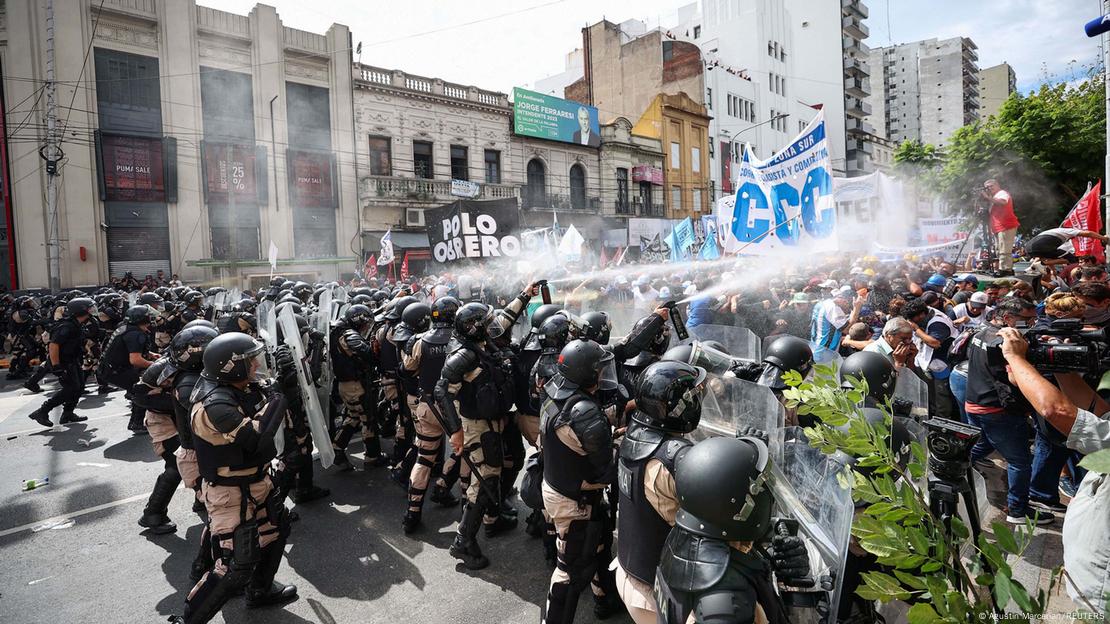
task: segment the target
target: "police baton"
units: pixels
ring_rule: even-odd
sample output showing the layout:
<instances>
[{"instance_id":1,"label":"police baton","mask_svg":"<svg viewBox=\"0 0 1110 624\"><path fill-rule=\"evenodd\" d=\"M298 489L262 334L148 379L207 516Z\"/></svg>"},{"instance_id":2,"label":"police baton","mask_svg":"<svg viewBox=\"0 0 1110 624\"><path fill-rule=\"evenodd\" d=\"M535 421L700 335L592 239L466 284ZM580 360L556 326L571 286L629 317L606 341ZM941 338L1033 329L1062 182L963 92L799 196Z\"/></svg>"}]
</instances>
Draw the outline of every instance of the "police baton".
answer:
<instances>
[{"instance_id":1,"label":"police baton","mask_svg":"<svg viewBox=\"0 0 1110 624\"><path fill-rule=\"evenodd\" d=\"M481 492L487 493L496 509L500 510L501 503L499 490L495 495L492 488L488 483L481 475L477 466L470 457L468 449L464 446L459 456L470 468L472 477L478 480ZM440 425L445 434L449 431L445 418L434 401L434 397L429 396L427 393L423 393L421 398L429 407L429 409ZM451 434L447 434L449 439Z\"/></svg>"}]
</instances>

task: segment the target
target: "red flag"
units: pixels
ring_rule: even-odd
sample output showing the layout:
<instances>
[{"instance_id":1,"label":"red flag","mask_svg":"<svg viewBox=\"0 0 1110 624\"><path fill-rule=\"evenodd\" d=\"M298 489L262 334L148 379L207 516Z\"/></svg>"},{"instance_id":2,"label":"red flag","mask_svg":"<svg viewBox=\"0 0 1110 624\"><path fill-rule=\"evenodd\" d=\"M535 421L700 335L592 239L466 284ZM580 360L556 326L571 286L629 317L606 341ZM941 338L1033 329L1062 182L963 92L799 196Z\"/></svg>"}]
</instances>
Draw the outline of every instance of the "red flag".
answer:
<instances>
[{"instance_id":1,"label":"red flag","mask_svg":"<svg viewBox=\"0 0 1110 624\"><path fill-rule=\"evenodd\" d=\"M599 264L599 268L605 268L609 261L607 257L606 251L606 247L602 244L600 253Z\"/></svg>"},{"instance_id":2,"label":"red flag","mask_svg":"<svg viewBox=\"0 0 1110 624\"><path fill-rule=\"evenodd\" d=\"M409 252L406 251L404 255L402 264L400 270L400 277L402 282L407 282L409 278Z\"/></svg>"},{"instance_id":3,"label":"red flag","mask_svg":"<svg viewBox=\"0 0 1110 624\"><path fill-rule=\"evenodd\" d=\"M1075 205L1061 224L1061 227L1073 228L1097 232L1101 232L1103 226L1100 207L1101 179L1085 193ZM1096 257L1099 263L1105 262L1105 254L1102 242L1094 239L1076 237L1072 240L1076 255L1092 255Z\"/></svg>"},{"instance_id":4,"label":"red flag","mask_svg":"<svg viewBox=\"0 0 1110 624\"><path fill-rule=\"evenodd\" d=\"M378 270L375 255L371 254L367 259L364 265L363 269L364 278L369 279L377 276Z\"/></svg>"}]
</instances>

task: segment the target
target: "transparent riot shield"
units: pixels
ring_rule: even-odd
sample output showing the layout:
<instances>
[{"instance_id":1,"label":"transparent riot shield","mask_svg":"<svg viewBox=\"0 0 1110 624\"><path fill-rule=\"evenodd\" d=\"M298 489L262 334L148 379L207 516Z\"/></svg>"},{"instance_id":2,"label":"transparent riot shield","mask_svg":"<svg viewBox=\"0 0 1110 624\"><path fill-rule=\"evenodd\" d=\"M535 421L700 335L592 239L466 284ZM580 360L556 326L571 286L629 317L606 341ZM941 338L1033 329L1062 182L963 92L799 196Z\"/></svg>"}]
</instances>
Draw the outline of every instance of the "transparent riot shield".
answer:
<instances>
[{"instance_id":1,"label":"transparent riot shield","mask_svg":"<svg viewBox=\"0 0 1110 624\"><path fill-rule=\"evenodd\" d=\"M274 377L276 373L276 368L274 364L274 353L278 347L276 317L273 302L263 302L271 305L264 306L260 304L257 311L258 333L265 346L267 356L265 360L267 364L267 370L259 372L268 377ZM275 446L279 455L284 449L284 435L276 435L275 440Z\"/></svg>"},{"instance_id":2,"label":"transparent riot shield","mask_svg":"<svg viewBox=\"0 0 1110 624\"><path fill-rule=\"evenodd\" d=\"M910 414L915 419L920 421L927 420L929 416L928 387L924 381L906 367L899 372L893 397L905 401L912 406Z\"/></svg>"},{"instance_id":3,"label":"transparent riot shield","mask_svg":"<svg viewBox=\"0 0 1110 624\"><path fill-rule=\"evenodd\" d=\"M753 428L767 433L772 458L777 462L782 458L785 424L785 409L769 388L733 377L710 377L706 382L706 388L702 400L702 413L698 429L689 435L695 441L715 436L734 436L739 428Z\"/></svg>"},{"instance_id":4,"label":"transparent riot shield","mask_svg":"<svg viewBox=\"0 0 1110 624\"><path fill-rule=\"evenodd\" d=\"M761 341L751 330L747 328L724 325L707 324L697 326L690 329L690 333L698 340L703 342L710 341L717 341L724 345L728 353L733 356L756 361L761 361Z\"/></svg>"},{"instance_id":5,"label":"transparent riot shield","mask_svg":"<svg viewBox=\"0 0 1110 624\"><path fill-rule=\"evenodd\" d=\"M814 577L831 582L830 605L838 604L841 591L853 517L855 508L845 466L836 455L830 456L811 446L799 428L793 427L784 432L785 441L782 462L772 462L770 469L770 484L776 500L776 515L793 518L798 521L799 529L811 551L811 563Z\"/></svg>"},{"instance_id":6,"label":"transparent riot shield","mask_svg":"<svg viewBox=\"0 0 1110 624\"><path fill-rule=\"evenodd\" d=\"M699 341L696 340L691 343L690 356L687 363L705 368L710 373L718 376L723 375L730 370L734 362L734 358L729 354L718 350Z\"/></svg>"},{"instance_id":7,"label":"transparent riot shield","mask_svg":"<svg viewBox=\"0 0 1110 624\"><path fill-rule=\"evenodd\" d=\"M809 343L813 351L814 362L818 365L831 366L835 375L839 376L839 372L843 359L841 355L835 351L820 347L815 343L811 341Z\"/></svg>"},{"instance_id":8,"label":"transparent riot shield","mask_svg":"<svg viewBox=\"0 0 1110 624\"><path fill-rule=\"evenodd\" d=\"M334 451L331 444L326 420L320 405L317 390L313 382L309 367L307 349L302 343L298 326L291 307L286 307L278 317L277 321L281 328L284 341L292 350L297 364L297 376L307 420L316 447L320 455L321 466L328 469L334 461Z\"/></svg>"},{"instance_id":9,"label":"transparent riot shield","mask_svg":"<svg viewBox=\"0 0 1110 624\"><path fill-rule=\"evenodd\" d=\"M138 296L138 292L132 291L127 294L128 307L132 307L137 304Z\"/></svg>"},{"instance_id":10,"label":"transparent riot shield","mask_svg":"<svg viewBox=\"0 0 1110 624\"><path fill-rule=\"evenodd\" d=\"M275 304L272 300L265 300L260 302L256 308L255 313L259 330L263 329L265 326L262 321L263 318L274 314Z\"/></svg>"},{"instance_id":11,"label":"transparent riot shield","mask_svg":"<svg viewBox=\"0 0 1110 624\"><path fill-rule=\"evenodd\" d=\"M343 286L336 286L331 289L332 291L332 300L344 303L348 301L348 289Z\"/></svg>"},{"instance_id":12,"label":"transparent riot shield","mask_svg":"<svg viewBox=\"0 0 1110 624\"><path fill-rule=\"evenodd\" d=\"M324 338L324 360L317 390L318 401L324 411L325 417L330 418L330 408L332 377L332 370L330 362L330 352L332 300L332 294L330 289L326 289L320 294L317 310L312 320L312 325L316 330L321 332Z\"/></svg>"}]
</instances>

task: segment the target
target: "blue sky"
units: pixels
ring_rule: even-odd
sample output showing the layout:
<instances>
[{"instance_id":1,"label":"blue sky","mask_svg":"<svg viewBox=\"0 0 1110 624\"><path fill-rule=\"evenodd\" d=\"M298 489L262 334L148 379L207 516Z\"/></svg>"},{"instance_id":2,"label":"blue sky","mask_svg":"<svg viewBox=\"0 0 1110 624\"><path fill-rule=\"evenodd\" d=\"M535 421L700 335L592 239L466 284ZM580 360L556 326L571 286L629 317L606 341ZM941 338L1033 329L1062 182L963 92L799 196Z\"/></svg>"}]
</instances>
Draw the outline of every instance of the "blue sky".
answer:
<instances>
[{"instance_id":1,"label":"blue sky","mask_svg":"<svg viewBox=\"0 0 1110 624\"><path fill-rule=\"evenodd\" d=\"M581 45L580 27L605 18L619 22L633 17L666 24L675 21L680 0L638 0L634 3L615 0L490 0L413 2L409 0L264 0L276 6L286 26L322 33L335 21L351 27L354 41L363 41L362 62L506 92L562 70L565 53ZM979 47L980 67L1007 61L1013 66L1023 93L1042 83L1047 70L1053 81L1070 81L1081 76L1080 66L1094 62L1099 54L1098 41L1086 38L1082 24L1099 14L1099 0L864 0L870 9L868 45L872 47L933 37L970 36ZM242 14L248 13L256 0L198 0L203 4Z\"/></svg>"}]
</instances>

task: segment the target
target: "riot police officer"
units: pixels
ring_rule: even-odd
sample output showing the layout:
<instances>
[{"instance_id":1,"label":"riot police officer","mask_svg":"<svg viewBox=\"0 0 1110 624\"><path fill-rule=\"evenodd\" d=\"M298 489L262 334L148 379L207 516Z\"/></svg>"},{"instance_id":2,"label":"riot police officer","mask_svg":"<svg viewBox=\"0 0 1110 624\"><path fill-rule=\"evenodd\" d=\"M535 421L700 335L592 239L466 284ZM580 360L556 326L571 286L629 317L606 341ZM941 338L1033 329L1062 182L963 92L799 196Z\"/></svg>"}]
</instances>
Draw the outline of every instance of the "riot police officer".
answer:
<instances>
[{"instance_id":1,"label":"riot police officer","mask_svg":"<svg viewBox=\"0 0 1110 624\"><path fill-rule=\"evenodd\" d=\"M413 337L402 353L403 370L413 375L416 383L416 393L408 392L408 401L414 424L418 456L408 477L408 496L409 504L402 522L403 531L411 534L420 525L424 496L435 467L440 461L444 430L431 408L436 384L439 380L449 351L456 314L462 303L450 296L437 298L432 304L430 330ZM450 507L458 503L441 476L436 482L431 497L432 502ZM451 471L450 466L444 465L444 472Z\"/></svg>"},{"instance_id":2,"label":"riot police officer","mask_svg":"<svg viewBox=\"0 0 1110 624\"><path fill-rule=\"evenodd\" d=\"M211 542L199 470L190 422L192 404L191 395L200 379L203 363L202 355L206 346L219 335L215 328L199 325L185 327L170 341L170 355L179 371L175 378L172 392L174 420L178 435L179 449L175 452L178 472L185 487L194 492L193 511L198 514L204 523L199 551L191 566L190 578L195 582L213 565ZM207 321L193 321L193 323L207 323Z\"/></svg>"},{"instance_id":3,"label":"riot police officer","mask_svg":"<svg viewBox=\"0 0 1110 624\"><path fill-rule=\"evenodd\" d=\"M143 371L138 382L131 389L132 402L145 411L144 424L150 436L155 455L164 461L163 471L159 474L142 516L137 523L157 535L175 532L177 527L167 516L168 505L181 480L177 465L176 451L180 446L177 427L174 421L174 411L172 393L178 371L175 359L168 354L161 357Z\"/></svg>"},{"instance_id":4,"label":"riot police officer","mask_svg":"<svg viewBox=\"0 0 1110 624\"><path fill-rule=\"evenodd\" d=\"M213 569L207 571L187 597L184 617L176 620L188 624L208 622L234 594L244 587L248 608L289 602L297 597L296 587L274 581L290 530L287 512L276 500L271 480L265 469L276 455L274 439L286 415L286 401L280 393L269 393L252 384L264 349L262 343L242 333L228 333L213 339L204 350L202 379L194 388L191 424L196 455L203 485L216 559Z\"/></svg>"},{"instance_id":5,"label":"riot police officer","mask_svg":"<svg viewBox=\"0 0 1110 624\"><path fill-rule=\"evenodd\" d=\"M151 338L149 331L153 318L151 309L145 305L137 305L127 309L125 316L125 325L118 328L109 342L97 371L97 377L127 391L127 399L131 399L131 390L143 371L151 365L155 358L151 354ZM147 432L144 423L145 410L132 401L130 418L128 429L137 434Z\"/></svg>"},{"instance_id":6,"label":"riot police officer","mask_svg":"<svg viewBox=\"0 0 1110 624\"><path fill-rule=\"evenodd\" d=\"M179 314L182 324L190 322L194 320L208 318L203 306L204 300L204 296L200 291L190 290L181 297L181 302L184 307Z\"/></svg>"},{"instance_id":7,"label":"riot police officer","mask_svg":"<svg viewBox=\"0 0 1110 624\"><path fill-rule=\"evenodd\" d=\"M24 378L30 369L30 360L39 353L38 343L33 334L39 319L38 310L40 303L33 297L24 295L16 298L12 304L8 320L8 328L12 345L11 357L8 368L7 379L12 380Z\"/></svg>"},{"instance_id":8,"label":"riot police officer","mask_svg":"<svg viewBox=\"0 0 1110 624\"><path fill-rule=\"evenodd\" d=\"M545 403L541 417L541 436L544 461L542 493L545 508L557 531L558 562L551 579L544 622L548 624L573 622L580 594L597 575L595 591L595 615L607 616L620 604L612 574L608 569L612 540L611 517L603 491L616 477L617 463L610 424L597 401L598 390L616 385L613 355L593 341L575 340L565 346L558 359L558 373L547 383L546 390L550 400Z\"/></svg>"},{"instance_id":9,"label":"riot police officer","mask_svg":"<svg viewBox=\"0 0 1110 624\"><path fill-rule=\"evenodd\" d=\"M411 408L414 399L420 395L416 375L404 366L405 350L414 338L428 330L431 320L431 306L422 302L416 302L407 306L402 314L401 322L394 327L389 339L396 351L399 359L396 369L396 376L399 394L403 397L404 403L399 412L399 421L392 450L391 463L391 471L393 480L407 489L409 477L418 455L414 442L416 437Z\"/></svg>"},{"instance_id":10,"label":"riot police officer","mask_svg":"<svg viewBox=\"0 0 1110 624\"><path fill-rule=\"evenodd\" d=\"M366 306L352 305L345 311L343 320L334 324L331 330L331 358L339 395L346 409L346 415L332 441L335 452L335 465L349 471L352 467L346 453L346 448L356 430L361 427L365 450L365 468L385 466L387 459L381 451L380 439L376 431L376 423L371 422L369 411L374 400L367 386L374 364L374 352L365 338L372 321L371 312Z\"/></svg>"},{"instance_id":11,"label":"riot police officer","mask_svg":"<svg viewBox=\"0 0 1110 624\"><path fill-rule=\"evenodd\" d=\"M400 328L405 310L411 305L417 302L416 298L409 296L402 296L389 304L379 324L373 330L373 344L377 353L378 372L380 375L381 403L371 403L368 419L371 425L370 432L377 437L380 428L382 434L391 435L396 432L397 423L403 420L405 411L399 377L400 361L400 348L393 340L394 332ZM408 333L406 329L401 328L402 333Z\"/></svg>"},{"instance_id":12,"label":"riot police officer","mask_svg":"<svg viewBox=\"0 0 1110 624\"><path fill-rule=\"evenodd\" d=\"M501 434L512 403L511 370L487 348L488 327L493 317L492 310L484 304L470 303L461 307L456 314L454 336L459 344L448 356L434 390L434 395L453 449L457 454L466 453L473 464L471 477L457 534L449 552L471 570L485 568L490 562L482 553L477 541L477 530L483 525L488 538L516 527L516 517L503 515L501 510L500 481L503 453Z\"/></svg>"},{"instance_id":13,"label":"riot police officer","mask_svg":"<svg viewBox=\"0 0 1110 624\"><path fill-rule=\"evenodd\" d=\"M783 376L786 371L797 371L804 379L814 367L813 351L810 343L798 337L787 335L783 335L774 339L768 346L763 356L762 361L764 365L762 374L757 381L760 385L766 386L777 392L781 392L786 386Z\"/></svg>"},{"instance_id":14,"label":"riot police officer","mask_svg":"<svg viewBox=\"0 0 1110 624\"><path fill-rule=\"evenodd\" d=\"M618 591L633 620L640 624L656 623L655 605L652 587L664 542L674 523L679 504L675 491L674 474L681 455L693 444L684 435L696 429L701 417L701 399L707 374L704 369L680 362L660 361L644 369L634 396L637 408L621 442L618 477L619 495L618 529L619 533L616 581Z\"/></svg>"},{"instance_id":15,"label":"riot police officer","mask_svg":"<svg viewBox=\"0 0 1110 624\"><path fill-rule=\"evenodd\" d=\"M300 364L296 359L295 353L288 343L283 326L280 322L277 326L278 349L275 354L275 361L280 388L287 400L289 417L281 434L285 436L285 442L281 458L284 465L281 474L281 494L283 498L287 495L297 504L304 504L330 495L330 490L315 485L312 455L313 444L305 404L305 400L296 369ZM299 333L296 337L306 351L313 345L307 319L299 314L294 316ZM307 372L310 383L314 383L320 370L318 364L314 370L311 363Z\"/></svg>"},{"instance_id":16,"label":"riot police officer","mask_svg":"<svg viewBox=\"0 0 1110 624\"><path fill-rule=\"evenodd\" d=\"M84 387L84 375L81 367L85 341L82 326L95 312L95 304L92 299L82 297L72 299L66 304L65 317L52 328L50 344L48 350L48 361L60 384L60 389L47 399L42 406L28 416L43 426L52 426L49 416L50 411L59 405L63 406L61 424L81 422L88 418L76 414L74 410Z\"/></svg>"},{"instance_id":17,"label":"riot police officer","mask_svg":"<svg viewBox=\"0 0 1110 624\"><path fill-rule=\"evenodd\" d=\"M536 389L532 383L532 371L543 350L540 340L541 333L540 328L545 321L560 310L560 306L553 304L542 304L533 312L530 319L531 330L523 339L520 346L514 380L514 386L517 391L516 405L517 413L517 426L529 444L536 448L539 429L539 413L542 406L542 387Z\"/></svg>"},{"instance_id":18,"label":"riot police officer","mask_svg":"<svg viewBox=\"0 0 1110 624\"><path fill-rule=\"evenodd\" d=\"M771 528L771 514L774 500L766 480L770 452L763 441L752 437L734 438L716 437L700 442L686 452L676 470L675 487L680 505L674 528L667 537L656 573L656 600L660 624L686 624L692 615L697 622L755 622L760 611L769 624L787 624L785 609L775 590L771 565L752 545L767 536Z\"/></svg>"},{"instance_id":19,"label":"riot police officer","mask_svg":"<svg viewBox=\"0 0 1110 624\"><path fill-rule=\"evenodd\" d=\"M637 387L639 374L650 365L660 360L662 355L667 351L670 343L670 326L661 320L667 318L669 311L666 307L657 310L651 315L637 321L629 333L630 336L645 336L635 342L635 346L640 347L639 351L631 349L627 359L619 361L618 371L620 383L627 389Z\"/></svg>"}]
</instances>

